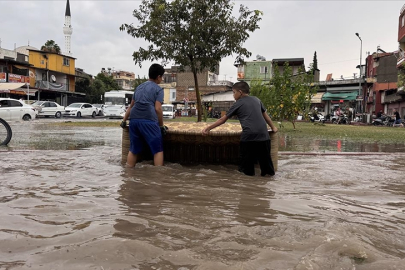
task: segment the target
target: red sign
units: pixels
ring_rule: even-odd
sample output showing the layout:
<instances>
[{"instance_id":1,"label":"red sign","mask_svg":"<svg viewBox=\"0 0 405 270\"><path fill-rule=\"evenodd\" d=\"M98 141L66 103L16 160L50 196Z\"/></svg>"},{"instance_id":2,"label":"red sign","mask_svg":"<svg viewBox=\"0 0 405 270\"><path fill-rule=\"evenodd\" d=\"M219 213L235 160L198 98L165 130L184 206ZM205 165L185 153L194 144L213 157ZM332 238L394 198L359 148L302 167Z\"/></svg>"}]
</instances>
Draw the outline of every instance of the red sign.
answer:
<instances>
[{"instance_id":1,"label":"red sign","mask_svg":"<svg viewBox=\"0 0 405 270\"><path fill-rule=\"evenodd\" d=\"M30 81L30 77L28 76L19 75L15 74L9 73L9 82L24 83L29 83Z\"/></svg>"}]
</instances>

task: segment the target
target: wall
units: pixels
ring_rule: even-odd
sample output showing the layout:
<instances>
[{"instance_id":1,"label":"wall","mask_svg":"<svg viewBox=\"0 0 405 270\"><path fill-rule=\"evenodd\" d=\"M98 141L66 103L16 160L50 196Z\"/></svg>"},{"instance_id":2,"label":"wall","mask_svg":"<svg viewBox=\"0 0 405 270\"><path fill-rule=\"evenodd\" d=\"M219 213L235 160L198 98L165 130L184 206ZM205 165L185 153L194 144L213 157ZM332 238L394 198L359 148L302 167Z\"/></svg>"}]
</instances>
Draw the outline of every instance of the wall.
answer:
<instances>
[{"instance_id":1,"label":"wall","mask_svg":"<svg viewBox=\"0 0 405 270\"><path fill-rule=\"evenodd\" d=\"M183 101L184 98L188 98L190 102L191 101L196 101L196 91L194 90L187 90L190 88L182 86L177 86L176 90L176 101L179 102ZM199 86L200 95L202 95L210 93L231 90L231 87L227 86L221 86L223 85L219 86Z\"/></svg>"},{"instance_id":2,"label":"wall","mask_svg":"<svg viewBox=\"0 0 405 270\"><path fill-rule=\"evenodd\" d=\"M75 59L70 57L66 57L66 56L53 53L45 52L35 51L29 50L29 63L33 65L34 67L43 69L47 69L62 73L71 75L75 75ZM63 65L63 59L66 58L70 60L69 66ZM45 55L48 59L44 58Z\"/></svg>"}]
</instances>

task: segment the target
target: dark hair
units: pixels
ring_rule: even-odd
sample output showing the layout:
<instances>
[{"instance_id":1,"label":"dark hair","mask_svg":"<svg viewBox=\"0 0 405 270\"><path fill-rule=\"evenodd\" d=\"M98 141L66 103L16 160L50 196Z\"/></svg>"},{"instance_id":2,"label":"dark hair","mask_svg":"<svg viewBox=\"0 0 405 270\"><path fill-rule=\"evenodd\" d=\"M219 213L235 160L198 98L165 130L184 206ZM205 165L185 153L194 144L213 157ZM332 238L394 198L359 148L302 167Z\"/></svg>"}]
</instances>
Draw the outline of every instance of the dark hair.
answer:
<instances>
[{"instance_id":1,"label":"dark hair","mask_svg":"<svg viewBox=\"0 0 405 270\"><path fill-rule=\"evenodd\" d=\"M163 75L165 72L164 67L162 65L158 64L155 63L150 66L148 76L149 74L149 79L153 79L153 80L157 79L158 76L163 76Z\"/></svg>"},{"instance_id":2,"label":"dark hair","mask_svg":"<svg viewBox=\"0 0 405 270\"><path fill-rule=\"evenodd\" d=\"M233 83L232 89L234 89L242 92L246 94L249 94L250 93L250 89L249 85L245 82L238 82L234 84Z\"/></svg>"}]
</instances>

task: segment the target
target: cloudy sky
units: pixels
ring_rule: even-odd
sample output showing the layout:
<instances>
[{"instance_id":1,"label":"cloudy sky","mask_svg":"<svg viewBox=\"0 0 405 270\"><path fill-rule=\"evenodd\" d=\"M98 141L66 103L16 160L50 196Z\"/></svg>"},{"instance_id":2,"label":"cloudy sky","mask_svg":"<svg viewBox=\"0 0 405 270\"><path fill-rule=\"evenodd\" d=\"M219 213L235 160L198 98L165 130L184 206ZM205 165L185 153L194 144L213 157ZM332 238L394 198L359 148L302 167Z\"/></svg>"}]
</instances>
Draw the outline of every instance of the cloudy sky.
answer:
<instances>
[{"instance_id":1,"label":"cloudy sky","mask_svg":"<svg viewBox=\"0 0 405 270\"><path fill-rule=\"evenodd\" d=\"M268 0L256 1L234 1L238 7L242 3L252 9L258 9L264 12L263 19L259 22L260 28L253 33L244 45L252 53L252 57L246 60L254 60L257 55L262 55L268 60L276 58L304 58L306 67L312 62L314 52L317 51L318 66L321 71L321 80L325 79L328 73L332 73L334 78L338 78L342 75L346 78L353 77L353 73L359 73L356 67L360 61L360 41L354 33L359 32L362 41L362 61L363 65L367 52L374 53L378 46L385 51L395 51L399 47L397 42L399 13L404 1L272 1ZM145 62L142 68L135 66L132 57L133 51L148 44L145 41L133 38L124 32L120 32L119 28L122 23L136 23L131 11L138 8L141 1L97 0L90 1L70 0L73 32L71 49L76 61L76 66L95 76L104 67L135 72L136 76L146 76L149 63ZM1 15L0 42L1 48L10 49L28 44L39 49L46 41L52 39L64 50L64 40L63 29L66 0L32 0L28 1L14 0L0 0ZM236 68L232 65L236 56L224 58L220 65L220 79L236 81Z\"/></svg>"}]
</instances>

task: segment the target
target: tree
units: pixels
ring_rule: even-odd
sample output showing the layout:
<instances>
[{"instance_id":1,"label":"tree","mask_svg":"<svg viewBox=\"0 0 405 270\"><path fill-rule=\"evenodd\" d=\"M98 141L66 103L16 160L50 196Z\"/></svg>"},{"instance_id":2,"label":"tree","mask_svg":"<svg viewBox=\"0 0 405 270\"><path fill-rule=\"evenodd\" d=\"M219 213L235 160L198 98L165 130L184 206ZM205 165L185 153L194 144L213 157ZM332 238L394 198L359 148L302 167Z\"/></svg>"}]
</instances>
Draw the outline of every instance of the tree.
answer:
<instances>
[{"instance_id":1,"label":"tree","mask_svg":"<svg viewBox=\"0 0 405 270\"><path fill-rule=\"evenodd\" d=\"M75 84L77 92L81 92L86 94L86 101L89 103L100 103L105 92L113 90L119 90L121 89L111 75L107 75L103 73L99 73L93 80L86 78L82 79L78 79Z\"/></svg>"},{"instance_id":2,"label":"tree","mask_svg":"<svg viewBox=\"0 0 405 270\"><path fill-rule=\"evenodd\" d=\"M271 117L275 120L281 122L285 120L292 122L295 130L295 121L299 113L305 113L309 109L312 96L317 92L317 86L313 84L313 70L306 72L301 68L297 74L293 75L292 70L287 61L284 65L284 69L281 75L277 64L272 65L274 73L269 85L264 85L259 81L252 82L251 89L252 95L257 96L263 103Z\"/></svg>"},{"instance_id":3,"label":"tree","mask_svg":"<svg viewBox=\"0 0 405 270\"><path fill-rule=\"evenodd\" d=\"M41 50L44 51L56 53L60 54L61 50L59 46L54 42L56 41L51 40L47 40L45 44L41 47Z\"/></svg>"},{"instance_id":4,"label":"tree","mask_svg":"<svg viewBox=\"0 0 405 270\"><path fill-rule=\"evenodd\" d=\"M314 71L318 69L318 67L317 54L315 50L313 58L313 63L312 61L313 66L312 67Z\"/></svg>"},{"instance_id":5,"label":"tree","mask_svg":"<svg viewBox=\"0 0 405 270\"><path fill-rule=\"evenodd\" d=\"M103 83L105 87L105 91L118 90L122 89L121 88L118 84L113 78L113 76L105 73L98 73L95 78L95 81L99 80Z\"/></svg>"},{"instance_id":6,"label":"tree","mask_svg":"<svg viewBox=\"0 0 405 270\"><path fill-rule=\"evenodd\" d=\"M234 3L230 0L174 0L170 1L162 0L143 0L138 9L132 13L139 23L139 27L131 24L124 24L120 27L120 31L126 31L129 35L146 40L151 44L146 48L141 48L133 53L133 60L142 68L142 61L151 60L149 61L162 60L164 64L173 61L185 68L190 69L193 74L197 100L198 121L201 121L202 106L198 83L197 74L208 69L212 71L216 70L221 59L233 54L249 57L251 53L242 46L249 36L249 32L253 32L259 28L258 23L261 19L262 12L257 10L251 11L246 6L240 5L238 18L232 16Z\"/></svg>"}]
</instances>

